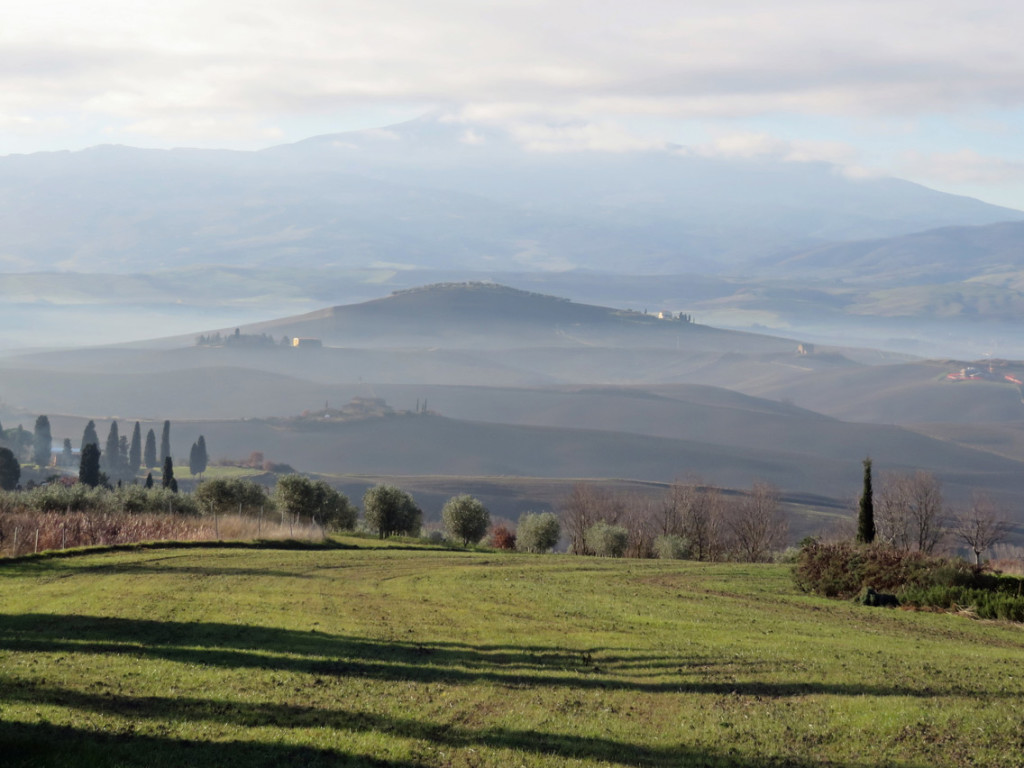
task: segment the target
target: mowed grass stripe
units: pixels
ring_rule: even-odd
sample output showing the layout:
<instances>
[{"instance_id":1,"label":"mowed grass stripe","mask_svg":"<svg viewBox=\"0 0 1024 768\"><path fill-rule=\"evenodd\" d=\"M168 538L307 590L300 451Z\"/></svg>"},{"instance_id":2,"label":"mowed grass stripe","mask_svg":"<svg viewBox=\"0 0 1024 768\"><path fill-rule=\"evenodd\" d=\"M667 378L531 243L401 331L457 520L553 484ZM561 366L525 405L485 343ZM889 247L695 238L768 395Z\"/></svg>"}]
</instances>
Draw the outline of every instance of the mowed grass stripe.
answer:
<instances>
[{"instance_id":1,"label":"mowed grass stripe","mask_svg":"<svg viewBox=\"0 0 1024 768\"><path fill-rule=\"evenodd\" d=\"M795 593L786 567L516 555L406 548L330 550L220 549L144 550L15 562L0 566L0 735L4 765L327 765L548 766L803 765L1024 766L1024 634L1019 627L973 621L957 616L864 608Z\"/></svg>"}]
</instances>

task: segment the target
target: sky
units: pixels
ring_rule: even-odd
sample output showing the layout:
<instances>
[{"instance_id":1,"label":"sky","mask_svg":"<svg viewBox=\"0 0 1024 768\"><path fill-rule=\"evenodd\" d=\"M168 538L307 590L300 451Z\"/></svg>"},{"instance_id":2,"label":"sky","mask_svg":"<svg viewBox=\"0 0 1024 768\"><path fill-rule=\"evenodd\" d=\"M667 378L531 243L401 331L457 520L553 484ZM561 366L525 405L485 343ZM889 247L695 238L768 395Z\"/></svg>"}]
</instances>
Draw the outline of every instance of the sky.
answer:
<instances>
[{"instance_id":1,"label":"sky","mask_svg":"<svg viewBox=\"0 0 1024 768\"><path fill-rule=\"evenodd\" d=\"M328 133L380 127L430 114L455 122L505 127L533 151L628 151L674 144L708 155L834 162L851 176L895 175L946 191L1024 209L1024 8L1024 4L1006 0L632 0L430 0L164 0L158 3L129 0L40 0L6 7L0 33L0 155L83 148L109 143L160 148L187 146L252 150Z\"/></svg>"}]
</instances>

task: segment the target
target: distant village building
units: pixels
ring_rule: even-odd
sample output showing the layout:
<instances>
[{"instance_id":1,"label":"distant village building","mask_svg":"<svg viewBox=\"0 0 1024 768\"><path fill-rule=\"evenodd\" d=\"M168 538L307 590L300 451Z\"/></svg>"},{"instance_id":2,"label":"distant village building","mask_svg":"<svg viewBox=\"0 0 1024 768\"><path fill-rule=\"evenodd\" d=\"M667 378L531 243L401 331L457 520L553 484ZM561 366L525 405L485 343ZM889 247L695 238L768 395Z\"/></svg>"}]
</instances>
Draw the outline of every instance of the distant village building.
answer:
<instances>
[{"instance_id":1,"label":"distant village building","mask_svg":"<svg viewBox=\"0 0 1024 768\"><path fill-rule=\"evenodd\" d=\"M296 348L322 348L323 345L321 340L316 338L299 338L297 337L292 339L292 346Z\"/></svg>"},{"instance_id":2,"label":"distant village building","mask_svg":"<svg viewBox=\"0 0 1024 768\"><path fill-rule=\"evenodd\" d=\"M797 354L801 356L810 356L815 354L815 348L813 344L805 343L800 343L797 348Z\"/></svg>"}]
</instances>

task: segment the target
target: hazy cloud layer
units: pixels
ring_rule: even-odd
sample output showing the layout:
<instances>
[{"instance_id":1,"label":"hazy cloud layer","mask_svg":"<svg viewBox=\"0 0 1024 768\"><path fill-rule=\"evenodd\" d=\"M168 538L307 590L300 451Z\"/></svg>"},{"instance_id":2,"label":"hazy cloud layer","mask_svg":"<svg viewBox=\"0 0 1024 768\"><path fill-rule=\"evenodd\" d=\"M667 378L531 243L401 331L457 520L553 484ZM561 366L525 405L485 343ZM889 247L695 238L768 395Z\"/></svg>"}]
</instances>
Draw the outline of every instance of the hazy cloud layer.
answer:
<instances>
[{"instance_id":1,"label":"hazy cloud layer","mask_svg":"<svg viewBox=\"0 0 1024 768\"><path fill-rule=\"evenodd\" d=\"M642 0L629 4L596 1L364 0L171 0L158 4L119 0L55 1L8 10L0 34L0 153L110 141L155 145L259 146L440 109L467 120L512 124L527 146L544 152L579 147L620 150L697 137L703 146L738 152L738 137L766 133L756 120L788 121L765 134L767 152L897 168L880 143L888 139L898 155L913 151L956 157L968 151L985 156L988 131L980 124L938 147L915 147L906 136L804 136L799 121L814 117L874 124L936 116L996 113L1016 126L1024 95L1024 51L1016 32L1024 27L1024 7L1001 0L855 0L706 1ZM1024 162L1003 149L994 164Z\"/></svg>"}]
</instances>

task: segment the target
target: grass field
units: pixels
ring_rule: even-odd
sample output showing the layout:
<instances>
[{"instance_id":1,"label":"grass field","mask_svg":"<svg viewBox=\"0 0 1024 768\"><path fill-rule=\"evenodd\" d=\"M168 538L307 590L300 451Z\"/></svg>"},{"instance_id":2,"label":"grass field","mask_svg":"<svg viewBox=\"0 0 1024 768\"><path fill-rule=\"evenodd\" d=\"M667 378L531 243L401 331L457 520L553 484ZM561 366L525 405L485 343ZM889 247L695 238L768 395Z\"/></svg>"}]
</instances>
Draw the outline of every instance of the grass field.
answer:
<instances>
[{"instance_id":1,"label":"grass field","mask_svg":"<svg viewBox=\"0 0 1024 768\"><path fill-rule=\"evenodd\" d=\"M977 622L960 616L866 608L796 593L786 566L616 560L436 550L370 540L343 539L319 548L163 548L8 561L0 565L0 764L7 766L283 766L287 765L462 766L1024 766L1024 631L1018 626Z\"/></svg>"}]
</instances>

